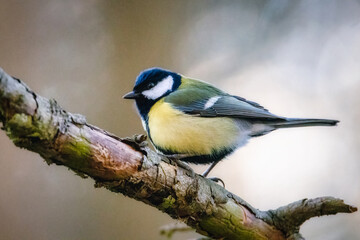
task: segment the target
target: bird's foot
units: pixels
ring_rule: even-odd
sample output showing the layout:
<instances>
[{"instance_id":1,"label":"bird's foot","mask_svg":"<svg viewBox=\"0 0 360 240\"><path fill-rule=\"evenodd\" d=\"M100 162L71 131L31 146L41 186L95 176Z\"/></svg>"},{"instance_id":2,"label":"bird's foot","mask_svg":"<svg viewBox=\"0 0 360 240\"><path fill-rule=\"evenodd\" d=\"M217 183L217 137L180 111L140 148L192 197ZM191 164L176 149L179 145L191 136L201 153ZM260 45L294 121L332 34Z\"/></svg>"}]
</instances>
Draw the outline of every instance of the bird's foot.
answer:
<instances>
[{"instance_id":1,"label":"bird's foot","mask_svg":"<svg viewBox=\"0 0 360 240\"><path fill-rule=\"evenodd\" d=\"M189 174L189 176L194 177L195 177L195 173L193 169L186 163L180 160L183 158L189 157L189 155L185 154L178 154L166 155L161 153L157 153L161 156L166 158L172 162L174 163L174 165L178 166L186 170ZM219 181L224 188L225 188L225 184L223 180L217 177L207 177L207 176L212 169L218 162L215 162L211 164L211 166L200 176L204 176L202 177L207 178L217 183L219 183Z\"/></svg>"},{"instance_id":2,"label":"bird's foot","mask_svg":"<svg viewBox=\"0 0 360 240\"><path fill-rule=\"evenodd\" d=\"M219 161L217 161L213 162L203 173L202 176L206 178L207 178L207 177L210 172L215 166ZM209 179L217 183L221 182L221 183L225 189L225 184L223 180L217 177L210 177L207 179Z\"/></svg>"},{"instance_id":3,"label":"bird's foot","mask_svg":"<svg viewBox=\"0 0 360 240\"><path fill-rule=\"evenodd\" d=\"M189 176L194 177L195 175L195 173L193 169L186 163L181 161L182 158L188 157L189 156L185 154L181 154L165 155L160 153L158 154L168 159L172 162L174 163L174 165L178 166L186 170L189 174Z\"/></svg>"},{"instance_id":4,"label":"bird's foot","mask_svg":"<svg viewBox=\"0 0 360 240\"><path fill-rule=\"evenodd\" d=\"M217 183L219 183L220 182L225 189L225 184L223 180L217 177L208 177L207 179L211 180Z\"/></svg>"}]
</instances>

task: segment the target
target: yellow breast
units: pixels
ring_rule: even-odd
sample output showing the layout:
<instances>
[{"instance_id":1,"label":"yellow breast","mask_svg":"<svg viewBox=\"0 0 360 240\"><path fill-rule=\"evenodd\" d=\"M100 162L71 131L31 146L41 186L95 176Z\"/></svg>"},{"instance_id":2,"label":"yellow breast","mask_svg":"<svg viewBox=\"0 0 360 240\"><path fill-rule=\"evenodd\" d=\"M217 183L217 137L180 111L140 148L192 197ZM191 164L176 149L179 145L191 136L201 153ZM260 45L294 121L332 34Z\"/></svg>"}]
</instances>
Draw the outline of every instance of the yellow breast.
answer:
<instances>
[{"instance_id":1,"label":"yellow breast","mask_svg":"<svg viewBox=\"0 0 360 240\"><path fill-rule=\"evenodd\" d=\"M195 155L209 155L213 153L215 149L220 150L224 148L234 147L237 145L239 130L238 126L233 119L224 117L207 118L203 117L191 116L173 108L169 103L159 100L151 109L148 115L148 122L151 138L154 144L160 148L176 153L190 154Z\"/></svg>"}]
</instances>

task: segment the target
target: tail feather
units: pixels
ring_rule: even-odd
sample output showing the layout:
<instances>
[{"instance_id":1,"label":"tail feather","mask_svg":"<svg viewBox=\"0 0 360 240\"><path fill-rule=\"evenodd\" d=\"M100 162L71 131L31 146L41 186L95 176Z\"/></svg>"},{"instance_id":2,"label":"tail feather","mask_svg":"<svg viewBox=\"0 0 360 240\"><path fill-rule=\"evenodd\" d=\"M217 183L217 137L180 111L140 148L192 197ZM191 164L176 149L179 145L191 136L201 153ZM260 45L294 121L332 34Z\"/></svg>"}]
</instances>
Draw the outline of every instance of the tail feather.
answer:
<instances>
[{"instance_id":1,"label":"tail feather","mask_svg":"<svg viewBox=\"0 0 360 240\"><path fill-rule=\"evenodd\" d=\"M340 122L338 120L322 119L312 119L294 118L286 118L284 121L268 124L276 128L286 128L297 127L316 126L333 126L338 124L336 123Z\"/></svg>"}]
</instances>

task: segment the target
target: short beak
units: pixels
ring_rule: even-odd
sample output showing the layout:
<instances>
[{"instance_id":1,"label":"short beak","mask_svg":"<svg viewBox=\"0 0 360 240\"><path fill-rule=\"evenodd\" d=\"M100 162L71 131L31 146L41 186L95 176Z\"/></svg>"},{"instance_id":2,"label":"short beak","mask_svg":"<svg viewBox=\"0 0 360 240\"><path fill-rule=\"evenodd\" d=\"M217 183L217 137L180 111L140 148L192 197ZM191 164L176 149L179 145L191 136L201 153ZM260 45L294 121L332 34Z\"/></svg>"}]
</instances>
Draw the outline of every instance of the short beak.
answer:
<instances>
[{"instance_id":1,"label":"short beak","mask_svg":"<svg viewBox=\"0 0 360 240\"><path fill-rule=\"evenodd\" d=\"M139 97L140 94L138 93L136 93L132 91L133 92L130 92L124 95L123 98L126 99L137 99L135 98Z\"/></svg>"}]
</instances>

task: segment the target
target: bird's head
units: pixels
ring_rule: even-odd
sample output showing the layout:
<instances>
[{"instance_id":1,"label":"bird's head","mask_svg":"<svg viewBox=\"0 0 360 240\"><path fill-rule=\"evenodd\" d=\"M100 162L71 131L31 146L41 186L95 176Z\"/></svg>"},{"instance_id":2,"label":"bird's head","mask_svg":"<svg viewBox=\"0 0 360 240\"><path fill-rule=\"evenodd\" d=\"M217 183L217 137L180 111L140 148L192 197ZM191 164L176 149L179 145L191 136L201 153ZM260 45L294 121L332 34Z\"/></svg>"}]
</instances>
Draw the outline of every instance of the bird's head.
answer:
<instances>
[{"instance_id":1,"label":"bird's head","mask_svg":"<svg viewBox=\"0 0 360 240\"><path fill-rule=\"evenodd\" d=\"M151 107L153 105L160 99L174 91L180 86L181 82L181 76L174 72L159 68L150 68L142 71L136 79L135 85L132 92L130 92L123 96L123 98L128 99L134 99L141 115L147 114Z\"/></svg>"}]
</instances>

